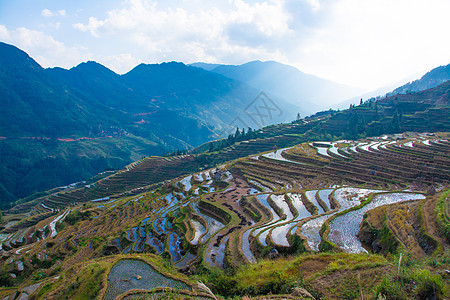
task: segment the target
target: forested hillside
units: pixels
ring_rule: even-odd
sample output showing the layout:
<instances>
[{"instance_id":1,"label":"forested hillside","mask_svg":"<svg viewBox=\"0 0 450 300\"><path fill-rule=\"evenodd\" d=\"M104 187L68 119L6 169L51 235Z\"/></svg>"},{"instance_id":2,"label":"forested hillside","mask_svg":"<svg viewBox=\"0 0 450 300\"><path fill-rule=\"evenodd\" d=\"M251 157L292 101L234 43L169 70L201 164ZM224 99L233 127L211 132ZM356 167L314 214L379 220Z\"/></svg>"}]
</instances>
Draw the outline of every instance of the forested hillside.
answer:
<instances>
[{"instance_id":1,"label":"forested hillside","mask_svg":"<svg viewBox=\"0 0 450 300\"><path fill-rule=\"evenodd\" d=\"M179 149L188 149L224 135L235 126L250 126L254 128L276 122L293 119L296 110L293 105L277 102L279 113L263 122L254 122L246 109L261 92L243 83L212 72L175 62L151 65L142 64L122 76L95 62L83 63L69 70L58 68L44 69L23 51L11 45L0 43L0 101L3 108L0 117L0 203L4 206L14 200L32 193L82 180L105 170L117 169L143 156L160 155ZM233 123L238 117L241 123Z\"/></svg>"}]
</instances>

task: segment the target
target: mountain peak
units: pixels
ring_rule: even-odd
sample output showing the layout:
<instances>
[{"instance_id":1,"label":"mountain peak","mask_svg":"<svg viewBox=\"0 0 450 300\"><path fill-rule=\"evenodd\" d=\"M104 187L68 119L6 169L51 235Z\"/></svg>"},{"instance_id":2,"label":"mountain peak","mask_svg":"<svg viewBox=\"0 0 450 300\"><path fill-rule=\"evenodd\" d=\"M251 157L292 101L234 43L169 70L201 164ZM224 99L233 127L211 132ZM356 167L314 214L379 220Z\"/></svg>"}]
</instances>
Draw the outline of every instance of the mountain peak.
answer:
<instances>
[{"instance_id":1,"label":"mountain peak","mask_svg":"<svg viewBox=\"0 0 450 300\"><path fill-rule=\"evenodd\" d=\"M6 68L13 68L24 67L28 68L30 67L34 69L42 69L42 67L25 52L22 50L12 45L6 43L0 42L0 65Z\"/></svg>"},{"instance_id":2,"label":"mountain peak","mask_svg":"<svg viewBox=\"0 0 450 300\"><path fill-rule=\"evenodd\" d=\"M104 74L115 75L119 76L119 75L110 69L99 63L94 61L86 61L88 62L83 62L76 66L70 69L70 71L77 72L81 72L85 73L85 72L97 74Z\"/></svg>"},{"instance_id":3,"label":"mountain peak","mask_svg":"<svg viewBox=\"0 0 450 300\"><path fill-rule=\"evenodd\" d=\"M243 82L261 91L267 92L271 97L280 98L300 107L301 114L310 114L323 109L328 109L334 104L342 101L362 92L360 89L350 87L340 84L305 73L292 66L273 61L264 61L256 60L240 65L219 65L211 71L242 82Z\"/></svg>"}]
</instances>

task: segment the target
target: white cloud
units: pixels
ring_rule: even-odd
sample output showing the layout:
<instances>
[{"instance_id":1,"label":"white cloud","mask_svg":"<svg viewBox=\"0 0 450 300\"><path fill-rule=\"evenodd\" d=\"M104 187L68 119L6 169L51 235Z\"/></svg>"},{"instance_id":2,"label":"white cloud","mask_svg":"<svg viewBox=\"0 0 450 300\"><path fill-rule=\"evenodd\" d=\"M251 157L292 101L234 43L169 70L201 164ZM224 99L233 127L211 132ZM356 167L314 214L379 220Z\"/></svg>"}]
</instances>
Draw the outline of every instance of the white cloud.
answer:
<instances>
[{"instance_id":1,"label":"white cloud","mask_svg":"<svg viewBox=\"0 0 450 300\"><path fill-rule=\"evenodd\" d=\"M143 61L139 59L134 57L129 53L124 53L126 54L122 54L110 56L100 59L99 62L100 63L120 74L123 74L129 71L133 67L143 62Z\"/></svg>"},{"instance_id":2,"label":"white cloud","mask_svg":"<svg viewBox=\"0 0 450 300\"><path fill-rule=\"evenodd\" d=\"M139 0L129 0L122 8L109 11L106 18L90 17L86 24L78 23L72 27L84 32L88 32L94 37L107 39L111 37L120 40L125 40L133 48L138 49L134 55L139 55L140 59L163 60L181 60L185 62L202 61L215 62L224 62L232 58L234 62L242 62L246 59L255 59L254 55L260 55L256 58L274 59L281 56L277 44L282 38L291 34L288 24L290 16L284 9L282 2L269 0L250 4L242 0L234 0L224 4L220 7L213 5L196 5L196 3L182 3L176 7L161 7L162 4L155 1ZM264 46L271 43L270 47Z\"/></svg>"},{"instance_id":3,"label":"white cloud","mask_svg":"<svg viewBox=\"0 0 450 300\"><path fill-rule=\"evenodd\" d=\"M11 39L9 31L6 27L7 26L1 25L0 26L0 39L4 41L7 41Z\"/></svg>"},{"instance_id":4,"label":"white cloud","mask_svg":"<svg viewBox=\"0 0 450 300\"><path fill-rule=\"evenodd\" d=\"M45 17L52 17L53 15L53 13L48 9L44 9L41 11L41 15Z\"/></svg>"},{"instance_id":5,"label":"white cloud","mask_svg":"<svg viewBox=\"0 0 450 300\"><path fill-rule=\"evenodd\" d=\"M89 31L94 37L99 37L98 29L104 25L106 23L103 21L101 21L94 17L90 17L87 25L85 25L81 23L77 23L73 25L74 28L79 30L85 32Z\"/></svg>"},{"instance_id":6,"label":"white cloud","mask_svg":"<svg viewBox=\"0 0 450 300\"><path fill-rule=\"evenodd\" d=\"M44 9L41 11L41 15L45 17L61 16L65 16L66 14L66 10L62 9L63 10L59 10L56 12L52 12L52 11L48 9Z\"/></svg>"},{"instance_id":7,"label":"white cloud","mask_svg":"<svg viewBox=\"0 0 450 300\"><path fill-rule=\"evenodd\" d=\"M33 30L23 27L18 28L14 30L10 30L0 24L0 38L4 41L12 44L23 50L38 62L42 67L52 67L57 66L69 68L91 58L90 54L80 47L68 47L62 42L56 40L51 36L39 31Z\"/></svg>"}]
</instances>

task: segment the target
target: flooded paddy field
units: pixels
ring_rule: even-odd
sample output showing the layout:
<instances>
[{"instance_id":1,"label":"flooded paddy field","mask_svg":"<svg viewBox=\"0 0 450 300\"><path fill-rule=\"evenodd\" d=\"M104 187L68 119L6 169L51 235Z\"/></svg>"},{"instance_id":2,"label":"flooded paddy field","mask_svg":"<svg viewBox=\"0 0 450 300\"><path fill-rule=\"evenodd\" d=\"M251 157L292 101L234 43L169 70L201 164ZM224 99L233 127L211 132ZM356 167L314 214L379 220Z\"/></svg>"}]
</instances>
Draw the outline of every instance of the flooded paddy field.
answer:
<instances>
[{"instance_id":1,"label":"flooded paddy field","mask_svg":"<svg viewBox=\"0 0 450 300\"><path fill-rule=\"evenodd\" d=\"M111 300L131 289L143 289L148 290L160 287L168 287L176 289L188 290L192 289L183 282L169 278L158 272L152 267L143 261L127 259L125 260L121 260L114 265L108 275L108 287L104 299Z\"/></svg>"}]
</instances>

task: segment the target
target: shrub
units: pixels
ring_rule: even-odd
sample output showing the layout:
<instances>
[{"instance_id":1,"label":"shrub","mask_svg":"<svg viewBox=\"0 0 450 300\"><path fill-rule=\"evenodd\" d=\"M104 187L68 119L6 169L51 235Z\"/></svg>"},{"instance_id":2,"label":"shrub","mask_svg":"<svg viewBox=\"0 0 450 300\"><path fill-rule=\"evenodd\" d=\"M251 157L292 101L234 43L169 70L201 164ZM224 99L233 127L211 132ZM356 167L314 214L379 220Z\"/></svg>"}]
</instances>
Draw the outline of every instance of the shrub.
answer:
<instances>
[{"instance_id":1,"label":"shrub","mask_svg":"<svg viewBox=\"0 0 450 300\"><path fill-rule=\"evenodd\" d=\"M51 290L53 284L52 283L48 283L43 286L42 287L39 291L36 298L39 299L41 299L47 292Z\"/></svg>"},{"instance_id":2,"label":"shrub","mask_svg":"<svg viewBox=\"0 0 450 300\"><path fill-rule=\"evenodd\" d=\"M238 292L237 285L237 281L231 277L226 275L222 273L212 272L211 277L213 286L213 290L217 293L223 296L234 296L239 293Z\"/></svg>"},{"instance_id":3,"label":"shrub","mask_svg":"<svg viewBox=\"0 0 450 300\"><path fill-rule=\"evenodd\" d=\"M450 222L448 221L448 217L446 213L447 209L447 206L446 199L450 193L450 191L446 191L440 198L436 204L436 222L441 233L447 240L447 242L450 242Z\"/></svg>"},{"instance_id":4,"label":"shrub","mask_svg":"<svg viewBox=\"0 0 450 300\"><path fill-rule=\"evenodd\" d=\"M403 292L401 284L398 282L389 277L384 277L382 281L378 287L376 291L377 296L381 294L386 297L387 300L391 300L390 299L394 300L407 299L407 298L404 292Z\"/></svg>"},{"instance_id":5,"label":"shrub","mask_svg":"<svg viewBox=\"0 0 450 300\"><path fill-rule=\"evenodd\" d=\"M438 299L443 295L444 291L444 284L441 276L436 274L436 275L431 274L430 270L420 270L414 273L414 277L417 282L417 286L415 291L420 299L424 299L434 297Z\"/></svg>"},{"instance_id":6,"label":"shrub","mask_svg":"<svg viewBox=\"0 0 450 300\"><path fill-rule=\"evenodd\" d=\"M89 218L89 213L88 211L82 212L79 210L75 210L73 211L72 211L66 216L65 221L66 222L70 225L74 225L76 223L81 220L85 220Z\"/></svg>"}]
</instances>

